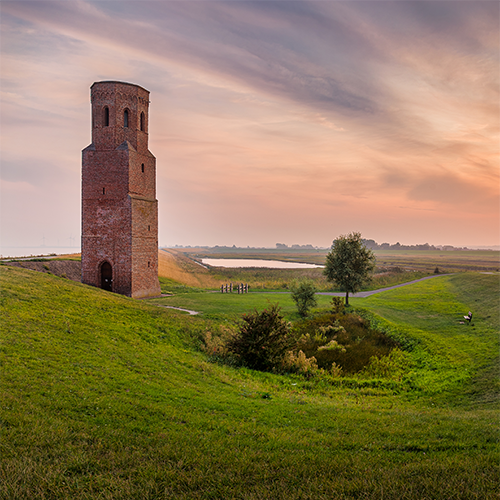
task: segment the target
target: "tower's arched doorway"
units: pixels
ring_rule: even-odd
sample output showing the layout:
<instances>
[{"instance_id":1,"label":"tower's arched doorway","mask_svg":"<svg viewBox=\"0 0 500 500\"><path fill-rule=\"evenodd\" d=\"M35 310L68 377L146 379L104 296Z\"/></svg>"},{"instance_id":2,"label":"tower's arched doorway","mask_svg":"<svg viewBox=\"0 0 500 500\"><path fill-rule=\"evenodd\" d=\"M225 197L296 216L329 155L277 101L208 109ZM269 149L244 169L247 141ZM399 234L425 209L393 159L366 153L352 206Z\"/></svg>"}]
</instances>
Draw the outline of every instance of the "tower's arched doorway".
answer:
<instances>
[{"instance_id":1,"label":"tower's arched doorway","mask_svg":"<svg viewBox=\"0 0 500 500\"><path fill-rule=\"evenodd\" d=\"M100 280L102 290L112 291L112 265L106 261L101 264L100 269Z\"/></svg>"}]
</instances>

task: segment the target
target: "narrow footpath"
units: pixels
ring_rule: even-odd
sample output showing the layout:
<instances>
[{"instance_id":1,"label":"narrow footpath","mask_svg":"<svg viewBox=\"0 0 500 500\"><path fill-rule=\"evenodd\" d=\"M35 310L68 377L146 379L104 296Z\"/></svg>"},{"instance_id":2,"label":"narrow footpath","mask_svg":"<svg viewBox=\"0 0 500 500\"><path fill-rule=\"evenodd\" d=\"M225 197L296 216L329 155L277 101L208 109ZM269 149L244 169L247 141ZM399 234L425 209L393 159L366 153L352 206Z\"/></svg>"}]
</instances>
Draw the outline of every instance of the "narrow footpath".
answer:
<instances>
[{"instance_id":1,"label":"narrow footpath","mask_svg":"<svg viewBox=\"0 0 500 500\"><path fill-rule=\"evenodd\" d=\"M178 310L180 311L189 313L191 315L196 315L200 314L200 312L178 307L165 305L159 304L154 304L157 305L157 306L166 308Z\"/></svg>"}]
</instances>

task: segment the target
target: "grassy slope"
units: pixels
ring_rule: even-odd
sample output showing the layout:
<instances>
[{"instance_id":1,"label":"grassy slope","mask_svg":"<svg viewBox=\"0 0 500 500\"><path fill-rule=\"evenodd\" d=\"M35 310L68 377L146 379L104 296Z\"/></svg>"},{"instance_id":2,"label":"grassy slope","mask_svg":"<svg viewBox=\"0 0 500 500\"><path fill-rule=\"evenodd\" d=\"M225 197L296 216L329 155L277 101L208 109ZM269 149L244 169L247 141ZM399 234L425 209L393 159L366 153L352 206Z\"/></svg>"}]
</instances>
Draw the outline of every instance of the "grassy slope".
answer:
<instances>
[{"instance_id":1,"label":"grassy slope","mask_svg":"<svg viewBox=\"0 0 500 500\"><path fill-rule=\"evenodd\" d=\"M481 395L484 401L489 400L492 405L498 405L498 398L493 399L493 393L499 394L498 378L491 367L498 366L499 332L499 275L465 274L437 278L362 299L352 299L353 304L370 310L384 318L383 322L391 328L398 328L408 338L416 341L412 354L418 370L412 373L413 386L437 393L444 393L448 397L451 390L455 399L464 392L464 383L473 380L478 381L486 377L489 381L491 396ZM463 317L469 310L473 311L473 320L471 325L459 324Z\"/></svg>"},{"instance_id":2,"label":"grassy slope","mask_svg":"<svg viewBox=\"0 0 500 500\"><path fill-rule=\"evenodd\" d=\"M176 250L171 249L167 250L159 250L158 255L158 272L160 278L167 278L176 282L190 286L210 288L217 288L219 285L219 280L215 277L211 275L207 269L197 264L192 260Z\"/></svg>"},{"instance_id":3,"label":"grassy slope","mask_svg":"<svg viewBox=\"0 0 500 500\"><path fill-rule=\"evenodd\" d=\"M1 427L0 498L177 498L305 499L358 498L465 498L494 498L498 490L496 440L498 434L496 412L481 403L473 409L434 402L428 397L416 399L369 391L333 389L300 379L233 369L206 363L203 356L192 349L200 330L211 325L201 318L191 317L50 276L14 268L0 267L2 307L0 357L1 363L0 408ZM382 301L371 300L370 308L396 322L400 321ZM432 335L426 334L425 317L420 325L410 325L411 335L425 333L423 341L433 350ZM476 281L465 282L442 281L465 296ZM491 284L476 285L482 301L490 294ZM475 329L481 339L489 337L478 317ZM390 298L395 305L399 299L397 292Z\"/></svg>"}]
</instances>

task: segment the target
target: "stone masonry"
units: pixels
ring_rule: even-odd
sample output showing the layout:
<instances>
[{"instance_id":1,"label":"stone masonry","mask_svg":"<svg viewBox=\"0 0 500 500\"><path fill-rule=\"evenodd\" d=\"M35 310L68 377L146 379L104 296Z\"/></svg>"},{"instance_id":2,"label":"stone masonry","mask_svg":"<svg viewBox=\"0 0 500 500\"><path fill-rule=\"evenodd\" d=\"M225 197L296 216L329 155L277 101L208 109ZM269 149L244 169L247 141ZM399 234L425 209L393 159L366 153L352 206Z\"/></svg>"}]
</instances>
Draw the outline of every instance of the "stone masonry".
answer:
<instances>
[{"instance_id":1,"label":"stone masonry","mask_svg":"<svg viewBox=\"0 0 500 500\"><path fill-rule=\"evenodd\" d=\"M104 81L94 83L91 88L92 122L92 143L82 151L82 282L94 286L132 297L139 298L160 295L160 288L158 278L158 203L156 199L156 159L148 149L148 126L149 92L140 86L118 81Z\"/></svg>"}]
</instances>

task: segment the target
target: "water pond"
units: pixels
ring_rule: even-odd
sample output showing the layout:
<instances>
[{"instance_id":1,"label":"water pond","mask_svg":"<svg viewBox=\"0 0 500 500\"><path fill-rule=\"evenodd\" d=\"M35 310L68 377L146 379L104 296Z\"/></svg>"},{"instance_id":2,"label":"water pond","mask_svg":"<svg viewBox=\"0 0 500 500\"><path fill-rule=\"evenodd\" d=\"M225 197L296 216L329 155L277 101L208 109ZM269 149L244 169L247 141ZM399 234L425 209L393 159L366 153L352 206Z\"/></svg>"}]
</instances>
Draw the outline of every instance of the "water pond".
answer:
<instances>
[{"instance_id":1,"label":"water pond","mask_svg":"<svg viewBox=\"0 0 500 500\"><path fill-rule=\"evenodd\" d=\"M247 268L251 267L281 269L304 269L319 268L324 267L319 265L303 263L258 259L231 259L203 258L202 263L213 267L236 268Z\"/></svg>"}]
</instances>

